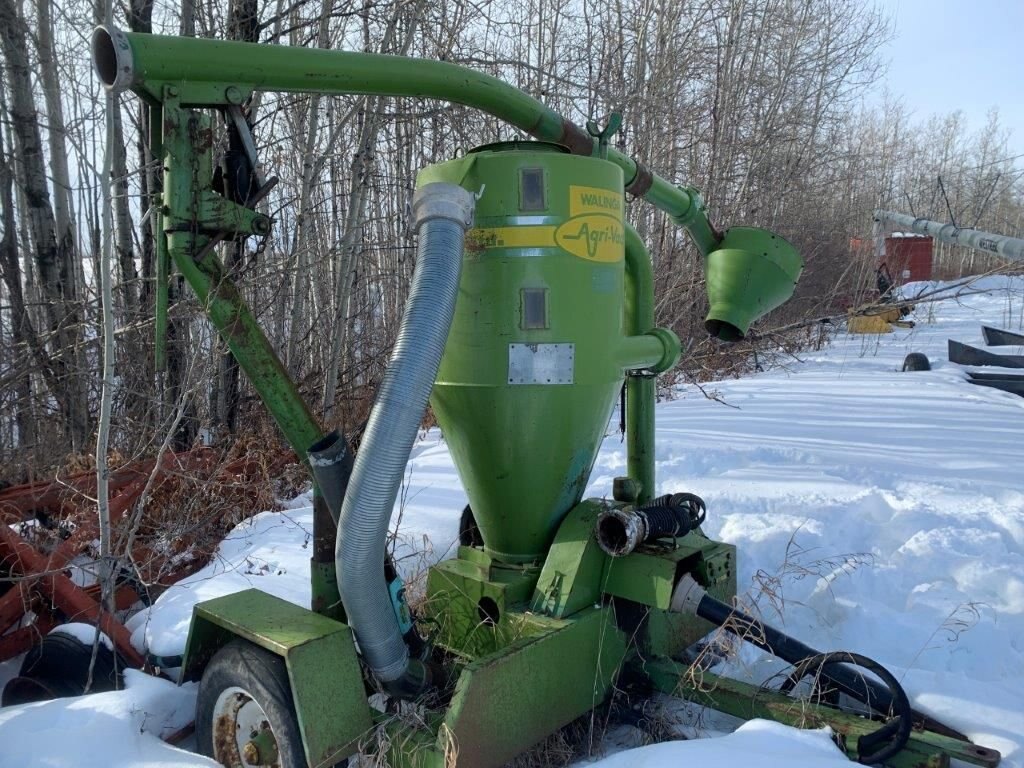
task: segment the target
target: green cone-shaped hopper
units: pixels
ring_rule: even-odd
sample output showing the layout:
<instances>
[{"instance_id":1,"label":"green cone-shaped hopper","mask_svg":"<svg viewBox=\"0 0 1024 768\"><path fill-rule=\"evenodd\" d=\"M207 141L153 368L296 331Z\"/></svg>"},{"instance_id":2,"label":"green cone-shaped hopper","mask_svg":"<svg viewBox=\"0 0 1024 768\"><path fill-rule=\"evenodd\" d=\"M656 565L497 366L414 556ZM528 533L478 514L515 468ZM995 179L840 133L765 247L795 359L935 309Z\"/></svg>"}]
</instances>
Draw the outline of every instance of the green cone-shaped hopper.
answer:
<instances>
[{"instance_id":1,"label":"green cone-shaped hopper","mask_svg":"<svg viewBox=\"0 0 1024 768\"><path fill-rule=\"evenodd\" d=\"M430 403L449 445L489 555L506 563L541 562L563 517L580 501L627 369L663 370L678 359L678 339L671 333L654 331L630 338L624 334L625 248L623 179L621 169L606 160L568 155L556 147L529 142L484 147L458 160L423 169L417 183L455 182L479 194L473 229L467 233L457 309Z\"/></svg>"},{"instance_id":2,"label":"green cone-shaped hopper","mask_svg":"<svg viewBox=\"0 0 1024 768\"><path fill-rule=\"evenodd\" d=\"M727 230L719 247L706 256L706 279L710 308L705 324L710 335L725 341L736 341L744 338L752 322L782 304L791 296L803 267L803 261L793 246L785 239L766 230L749 227L735 227Z\"/></svg>"}]
</instances>

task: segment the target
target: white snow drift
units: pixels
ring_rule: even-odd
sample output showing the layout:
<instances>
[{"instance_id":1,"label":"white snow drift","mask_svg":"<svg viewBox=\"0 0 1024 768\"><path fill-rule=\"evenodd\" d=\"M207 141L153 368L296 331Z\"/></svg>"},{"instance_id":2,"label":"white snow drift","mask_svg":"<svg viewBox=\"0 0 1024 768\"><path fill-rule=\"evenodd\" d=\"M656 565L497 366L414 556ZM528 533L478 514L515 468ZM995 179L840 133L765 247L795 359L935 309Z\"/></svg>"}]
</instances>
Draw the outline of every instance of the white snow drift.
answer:
<instances>
[{"instance_id":1,"label":"white snow drift","mask_svg":"<svg viewBox=\"0 0 1024 768\"><path fill-rule=\"evenodd\" d=\"M657 464L659 492L686 490L702 495L709 505L706 533L738 545L740 592L767 619L815 647L858 651L876 658L901 677L915 705L960 728L981 744L1003 751L1005 767L1024 765L1024 398L968 384L964 369L945 361L947 337L980 345L980 323L1020 329L1024 304L1024 278L988 278L973 288L976 292L917 309L917 328L880 337L839 335L821 352L807 352L766 373L705 387L723 402L707 399L696 388L684 387L674 401L658 405ZM127 691L0 710L0 766L204 766L208 761L164 745L157 739L188 719L195 691L129 672ZM264 513L236 527L209 566L170 590L131 623L134 643L162 656L182 652L193 603L253 586L307 606L311 513L307 496L285 511ZM755 721L722 738L673 742L614 754L599 764L606 768L695 764L703 760L750 766L825 766L845 762L826 735ZM399 537L407 568L450 555L465 498L442 437L433 430L415 447L410 463ZM625 470L625 449L618 434L608 434L594 469L589 495L610 494L612 479ZM752 648L717 670L760 683L784 667ZM935 367L931 372L899 373L902 358L910 351L926 352ZM682 732L701 732L692 707L666 708L666 718L677 718ZM621 729L604 746L615 751L624 740Z\"/></svg>"}]
</instances>

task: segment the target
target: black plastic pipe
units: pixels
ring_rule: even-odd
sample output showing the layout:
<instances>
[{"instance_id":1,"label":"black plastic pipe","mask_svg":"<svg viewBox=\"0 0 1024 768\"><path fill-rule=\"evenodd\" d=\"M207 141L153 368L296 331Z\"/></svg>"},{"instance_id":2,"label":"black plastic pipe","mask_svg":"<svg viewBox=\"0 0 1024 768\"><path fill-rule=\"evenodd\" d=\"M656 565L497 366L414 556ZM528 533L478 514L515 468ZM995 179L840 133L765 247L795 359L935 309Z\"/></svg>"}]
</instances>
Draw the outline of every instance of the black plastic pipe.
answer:
<instances>
[{"instance_id":1,"label":"black plastic pipe","mask_svg":"<svg viewBox=\"0 0 1024 768\"><path fill-rule=\"evenodd\" d=\"M332 518L337 525L342 505L354 464L354 457L344 436L335 430L316 442L307 452L311 471L330 512Z\"/></svg>"}]
</instances>

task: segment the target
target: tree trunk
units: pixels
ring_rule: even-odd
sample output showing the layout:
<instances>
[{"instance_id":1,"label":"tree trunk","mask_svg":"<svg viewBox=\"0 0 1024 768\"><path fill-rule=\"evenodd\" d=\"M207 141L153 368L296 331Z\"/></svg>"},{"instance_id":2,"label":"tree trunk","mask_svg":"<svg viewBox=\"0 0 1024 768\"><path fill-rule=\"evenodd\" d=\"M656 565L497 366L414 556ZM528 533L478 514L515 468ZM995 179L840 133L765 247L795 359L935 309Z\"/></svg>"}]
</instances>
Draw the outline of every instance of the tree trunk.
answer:
<instances>
[{"instance_id":1,"label":"tree trunk","mask_svg":"<svg viewBox=\"0 0 1024 768\"><path fill-rule=\"evenodd\" d=\"M144 211L158 204L159 177L156 166L156 161L149 149L153 138L150 134L150 106L139 98L137 108L139 127L136 150L138 167L145 170L140 177L141 195ZM155 229L159 217L152 215L148 218L149 224L140 232L141 282L138 292L138 306L142 309L150 307L154 298L154 282L156 278L156 266L154 261L155 239L159 234ZM131 0L128 16L128 26L132 32L152 34L152 17L154 0Z\"/></svg>"},{"instance_id":2,"label":"tree trunk","mask_svg":"<svg viewBox=\"0 0 1024 768\"><path fill-rule=\"evenodd\" d=\"M54 393L60 405L64 431L73 452L85 449L91 430L87 392L81 368L74 363L80 352L80 332L73 264L74 255L67 242L58 240L47 177L38 116L34 102L24 23L15 0L0 0L0 43L5 58L15 145L15 174L24 191L27 208L25 212L37 269L40 293L46 304L47 318L54 350L53 361L59 377L60 392Z\"/></svg>"},{"instance_id":3,"label":"tree trunk","mask_svg":"<svg viewBox=\"0 0 1024 768\"><path fill-rule=\"evenodd\" d=\"M332 342L326 370L322 407L324 421L329 423L334 416L334 406L337 395L339 376L345 348L356 258L362 236L367 196L370 183L369 174L372 167L373 153L382 120L380 112L381 101L380 97L367 97L365 101L365 115L352 164L351 188L346 219L346 228L341 245L341 258L336 275ZM408 52L420 19L421 8L419 3L414 3L408 10L409 15L404 37L397 53L404 55ZM387 51L401 19L402 7L398 6L385 32L381 46L381 52Z\"/></svg>"},{"instance_id":4,"label":"tree trunk","mask_svg":"<svg viewBox=\"0 0 1024 768\"><path fill-rule=\"evenodd\" d=\"M166 344L166 371L157 376L162 379L162 415L164 423L172 423L178 410L183 411L171 440L171 446L176 452L191 448L198 432L197 404L188 392L187 381L192 343L192 336L189 317L179 317L171 311L168 321ZM152 170L147 173L147 181L154 203L159 205L162 198L162 178L157 165L163 159L147 155ZM186 292L182 276L173 274L173 263L168 268L168 306L172 309ZM182 0L180 35L185 36L194 36L195 26L195 6L192 0ZM152 33L151 19L154 0L133 0L138 3L140 31ZM150 122L148 114L142 130L149 133ZM154 228L153 238L163 238L163 233ZM152 264L153 280L156 280L156 265ZM151 143L155 137L150 136Z\"/></svg>"},{"instance_id":5,"label":"tree trunk","mask_svg":"<svg viewBox=\"0 0 1024 768\"><path fill-rule=\"evenodd\" d=\"M48 121L47 133L54 195L53 204L58 244L60 249L69 253L75 253L75 224L67 157L66 134L59 83L52 45L53 29L50 13L50 0L36 0L39 68ZM84 283L84 277L76 269L75 280Z\"/></svg>"},{"instance_id":6,"label":"tree trunk","mask_svg":"<svg viewBox=\"0 0 1024 768\"><path fill-rule=\"evenodd\" d=\"M293 256L295 262L294 295L291 312L285 362L292 374L298 376L302 368L296 357L297 345L306 320L305 305L309 283L311 236L311 204L313 187L322 167L314 155L319 132L320 94L314 93L309 97L307 127L302 158L302 174L300 182L300 198L296 217ZM327 48L330 12L333 4L332 0L322 0L317 42L319 48Z\"/></svg>"},{"instance_id":7,"label":"tree trunk","mask_svg":"<svg viewBox=\"0 0 1024 768\"><path fill-rule=\"evenodd\" d=\"M18 255L14 201L13 196L14 174L6 159L3 141L3 132L0 130L0 207L2 211L3 237L0 241L0 276L7 288L11 311L12 339L14 346L15 363L11 367L22 366L22 371L15 380L15 422L17 430L17 445L20 451L31 451L37 444L37 434L34 415L32 411L33 400L28 345L34 334L24 303Z\"/></svg>"},{"instance_id":8,"label":"tree trunk","mask_svg":"<svg viewBox=\"0 0 1024 768\"><path fill-rule=\"evenodd\" d=\"M231 433L236 432L240 398L240 382L238 362L226 348L222 340L218 340L219 357L218 364L218 380L214 390L215 396L212 404L213 422ZM258 0L231 0L227 25L227 39L257 43L259 33ZM242 262L245 248L245 238L240 238L224 246L225 271L229 279L235 277ZM255 116L251 113L246 117L251 131Z\"/></svg>"},{"instance_id":9,"label":"tree trunk","mask_svg":"<svg viewBox=\"0 0 1024 768\"><path fill-rule=\"evenodd\" d=\"M128 203L129 192L126 150L122 117L118 100L112 116L113 141L111 163L111 177L112 210L114 233L114 257L119 274L121 300L129 317L133 317L138 310L137 295L138 272L135 264L132 237L133 226ZM38 0L44 3L48 0Z\"/></svg>"}]
</instances>

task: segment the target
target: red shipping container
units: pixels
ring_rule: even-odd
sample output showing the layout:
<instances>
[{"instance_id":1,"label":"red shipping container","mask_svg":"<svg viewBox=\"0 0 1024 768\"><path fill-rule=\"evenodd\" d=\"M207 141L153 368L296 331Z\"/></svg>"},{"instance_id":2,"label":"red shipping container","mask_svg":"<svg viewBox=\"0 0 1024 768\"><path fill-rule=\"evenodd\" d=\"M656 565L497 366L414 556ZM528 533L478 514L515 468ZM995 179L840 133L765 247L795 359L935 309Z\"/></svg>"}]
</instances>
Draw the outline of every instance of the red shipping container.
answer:
<instances>
[{"instance_id":1,"label":"red shipping container","mask_svg":"<svg viewBox=\"0 0 1024 768\"><path fill-rule=\"evenodd\" d=\"M885 238L885 253L884 260L888 267L895 284L900 285L910 282L931 280L933 272L933 238L926 236L896 233Z\"/></svg>"}]
</instances>

